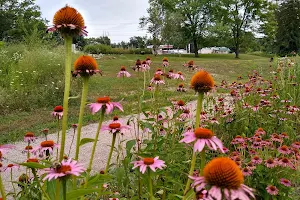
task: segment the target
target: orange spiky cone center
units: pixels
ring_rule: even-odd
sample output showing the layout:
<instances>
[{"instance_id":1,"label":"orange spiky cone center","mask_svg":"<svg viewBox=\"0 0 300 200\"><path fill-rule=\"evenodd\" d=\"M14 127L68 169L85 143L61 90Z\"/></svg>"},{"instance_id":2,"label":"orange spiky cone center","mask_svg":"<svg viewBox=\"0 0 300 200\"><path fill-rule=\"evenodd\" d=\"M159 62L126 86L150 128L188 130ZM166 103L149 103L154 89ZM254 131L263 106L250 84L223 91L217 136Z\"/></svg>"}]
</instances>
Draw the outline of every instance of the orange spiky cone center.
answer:
<instances>
[{"instance_id":1,"label":"orange spiky cone center","mask_svg":"<svg viewBox=\"0 0 300 200\"><path fill-rule=\"evenodd\" d=\"M26 145L25 150L32 150L34 148L31 146L27 146Z\"/></svg>"},{"instance_id":2,"label":"orange spiky cone center","mask_svg":"<svg viewBox=\"0 0 300 200\"><path fill-rule=\"evenodd\" d=\"M154 163L154 159L152 158L144 158L143 160L144 164L149 165L150 165Z\"/></svg>"},{"instance_id":3,"label":"orange spiky cone center","mask_svg":"<svg viewBox=\"0 0 300 200\"><path fill-rule=\"evenodd\" d=\"M10 168L14 166L14 164L8 164L8 165L6 166Z\"/></svg>"},{"instance_id":4,"label":"orange spiky cone center","mask_svg":"<svg viewBox=\"0 0 300 200\"><path fill-rule=\"evenodd\" d=\"M117 121L119 119L118 116L114 116L113 119L113 121Z\"/></svg>"},{"instance_id":5,"label":"orange spiky cone center","mask_svg":"<svg viewBox=\"0 0 300 200\"><path fill-rule=\"evenodd\" d=\"M163 61L168 62L168 58L165 57L164 56Z\"/></svg>"},{"instance_id":6,"label":"orange spiky cone center","mask_svg":"<svg viewBox=\"0 0 300 200\"><path fill-rule=\"evenodd\" d=\"M191 80L191 88L193 88L196 92L200 92L201 93L210 91L214 86L214 81L211 75L207 72L203 70L201 70L194 75Z\"/></svg>"},{"instance_id":7,"label":"orange spiky cone center","mask_svg":"<svg viewBox=\"0 0 300 200\"><path fill-rule=\"evenodd\" d=\"M110 101L110 97L100 97L97 99L97 103L103 103L103 104L111 102Z\"/></svg>"},{"instance_id":8,"label":"orange spiky cone center","mask_svg":"<svg viewBox=\"0 0 300 200\"><path fill-rule=\"evenodd\" d=\"M121 125L120 123L111 123L110 125L109 123L109 128L112 129L118 129L122 126Z\"/></svg>"},{"instance_id":9,"label":"orange spiky cone center","mask_svg":"<svg viewBox=\"0 0 300 200\"><path fill-rule=\"evenodd\" d=\"M200 139L209 139L213 137L214 135L212 131L208 129L204 128L196 128L194 131L195 136Z\"/></svg>"},{"instance_id":10,"label":"orange spiky cone center","mask_svg":"<svg viewBox=\"0 0 300 200\"><path fill-rule=\"evenodd\" d=\"M96 70L98 69L98 65L96 61L93 57L84 55L80 56L75 62L74 65L74 69L77 70L84 70L82 71L89 70Z\"/></svg>"},{"instance_id":11,"label":"orange spiky cone center","mask_svg":"<svg viewBox=\"0 0 300 200\"><path fill-rule=\"evenodd\" d=\"M207 183L213 186L216 186L221 188L232 189L238 189L244 181L244 178L242 173L238 166L235 162L228 158L224 157L219 157L221 158L216 158L212 160L205 166L204 171L204 176Z\"/></svg>"},{"instance_id":12,"label":"orange spiky cone center","mask_svg":"<svg viewBox=\"0 0 300 200\"><path fill-rule=\"evenodd\" d=\"M184 106L185 105L184 101L180 100L177 102L178 107L179 106Z\"/></svg>"},{"instance_id":13,"label":"orange spiky cone center","mask_svg":"<svg viewBox=\"0 0 300 200\"><path fill-rule=\"evenodd\" d=\"M54 112L63 112L63 107L61 106L57 106L54 108Z\"/></svg>"},{"instance_id":14,"label":"orange spiky cone center","mask_svg":"<svg viewBox=\"0 0 300 200\"><path fill-rule=\"evenodd\" d=\"M72 24L78 26L79 28L83 28L84 26L84 20L81 14L75 9L71 7L67 6L65 6L56 12L54 16L53 22L55 25Z\"/></svg>"},{"instance_id":15,"label":"orange spiky cone center","mask_svg":"<svg viewBox=\"0 0 300 200\"><path fill-rule=\"evenodd\" d=\"M52 140L47 140L49 141L44 141L40 143L41 147L53 147L54 145L54 141Z\"/></svg>"},{"instance_id":16,"label":"orange spiky cone center","mask_svg":"<svg viewBox=\"0 0 300 200\"><path fill-rule=\"evenodd\" d=\"M121 71L126 71L126 69L123 65L120 70Z\"/></svg>"},{"instance_id":17,"label":"orange spiky cone center","mask_svg":"<svg viewBox=\"0 0 300 200\"><path fill-rule=\"evenodd\" d=\"M63 165L59 167L56 169L57 174L58 173L64 173L65 174L67 172L71 171L72 169L70 165Z\"/></svg>"},{"instance_id":18,"label":"orange spiky cone center","mask_svg":"<svg viewBox=\"0 0 300 200\"><path fill-rule=\"evenodd\" d=\"M34 137L34 133L30 132L27 132L25 135L25 137Z\"/></svg>"},{"instance_id":19,"label":"orange spiky cone center","mask_svg":"<svg viewBox=\"0 0 300 200\"><path fill-rule=\"evenodd\" d=\"M155 76L154 74L154 80L156 81L160 81L161 80L160 75L156 74Z\"/></svg>"}]
</instances>

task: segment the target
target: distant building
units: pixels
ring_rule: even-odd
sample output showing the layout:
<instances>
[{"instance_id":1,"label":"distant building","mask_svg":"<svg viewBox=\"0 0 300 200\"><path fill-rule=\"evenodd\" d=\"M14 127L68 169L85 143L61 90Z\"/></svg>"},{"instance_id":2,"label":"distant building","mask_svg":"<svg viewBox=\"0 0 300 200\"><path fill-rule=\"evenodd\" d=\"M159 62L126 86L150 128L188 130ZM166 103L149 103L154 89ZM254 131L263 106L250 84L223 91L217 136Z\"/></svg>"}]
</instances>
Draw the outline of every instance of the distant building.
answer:
<instances>
[{"instance_id":1,"label":"distant building","mask_svg":"<svg viewBox=\"0 0 300 200\"><path fill-rule=\"evenodd\" d=\"M172 49L175 47L172 45L160 45L157 49L157 53L158 55L167 54L187 54L187 51L183 49ZM146 47L149 49L153 49L153 45L150 45Z\"/></svg>"},{"instance_id":2,"label":"distant building","mask_svg":"<svg viewBox=\"0 0 300 200\"><path fill-rule=\"evenodd\" d=\"M207 47L200 49L198 52L201 54L226 54L230 53L231 50L229 48L225 47Z\"/></svg>"}]
</instances>

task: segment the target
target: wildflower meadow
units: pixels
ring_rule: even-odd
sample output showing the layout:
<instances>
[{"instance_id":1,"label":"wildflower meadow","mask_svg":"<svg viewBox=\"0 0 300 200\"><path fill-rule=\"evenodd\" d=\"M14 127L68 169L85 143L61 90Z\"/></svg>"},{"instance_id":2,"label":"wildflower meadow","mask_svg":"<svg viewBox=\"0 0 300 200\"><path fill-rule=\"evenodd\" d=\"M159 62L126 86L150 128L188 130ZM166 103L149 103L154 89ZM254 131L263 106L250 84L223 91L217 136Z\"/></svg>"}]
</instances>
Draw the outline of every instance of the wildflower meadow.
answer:
<instances>
[{"instance_id":1,"label":"wildflower meadow","mask_svg":"<svg viewBox=\"0 0 300 200\"><path fill-rule=\"evenodd\" d=\"M300 200L300 88L300 69L296 57L273 58L271 62L266 58L267 66L254 68L251 62L247 61L248 71L244 73L232 73L229 67L220 76L213 72L212 68L206 67L186 56L183 64L174 56L156 57L152 55L141 55L130 63L110 67L113 72L113 77L105 78L106 68L101 68L102 60L96 60L93 56L80 53L72 53L72 40L76 35L88 35L83 17L76 9L67 5L56 12L53 19L53 26L48 28L49 34L60 34L64 41L64 47L51 54L40 52L41 56L45 53L43 63L55 64L62 79L53 76L54 67L41 66L30 72L16 71L11 82L0 81L3 88L10 86L12 92L22 90L22 94L32 96L32 102L23 100L25 107L37 108L39 103L52 108L40 114L52 121L52 126L38 125L39 132L28 130L15 140L23 139L24 149L18 153L25 158L22 162L17 162L9 157L9 152L15 150L15 144L3 141L0 147L0 185L1 199L59 200L86 199L117 200L134 199L191 200L289 200ZM84 127L87 123L87 114L97 123L92 137L85 137ZM18 53L13 54L13 59L4 60L8 53L0 50L0 57L10 65L19 62L25 66L22 55ZM46 80L54 83L41 90L26 90L25 84L42 83ZM96 151L105 134L109 136L110 145L103 147L108 150L100 153ZM95 169L95 159L105 158L102 169ZM123 104L130 92L129 87L136 92L134 98L127 99L127 106ZM95 79L105 79L99 84L95 84ZM132 134L133 138L127 139L125 134ZM22 103L22 95L15 100ZM7 67L6 76L12 76ZM19 79L16 75L31 77ZM91 97L89 92L98 90Z\"/></svg>"}]
</instances>

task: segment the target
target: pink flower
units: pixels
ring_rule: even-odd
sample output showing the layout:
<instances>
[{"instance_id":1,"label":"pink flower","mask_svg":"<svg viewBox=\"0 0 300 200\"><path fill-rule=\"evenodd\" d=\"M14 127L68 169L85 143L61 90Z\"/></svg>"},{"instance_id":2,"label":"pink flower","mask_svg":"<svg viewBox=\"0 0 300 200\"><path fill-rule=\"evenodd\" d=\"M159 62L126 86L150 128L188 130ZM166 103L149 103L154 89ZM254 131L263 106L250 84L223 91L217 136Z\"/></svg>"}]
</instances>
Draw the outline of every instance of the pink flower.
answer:
<instances>
[{"instance_id":1,"label":"pink flower","mask_svg":"<svg viewBox=\"0 0 300 200\"><path fill-rule=\"evenodd\" d=\"M282 154L290 154L291 152L288 146L284 145L282 145L282 146L278 148L278 151Z\"/></svg>"},{"instance_id":2,"label":"pink flower","mask_svg":"<svg viewBox=\"0 0 300 200\"><path fill-rule=\"evenodd\" d=\"M4 168L4 171L9 170L18 169L21 167L19 165L15 164L8 164L7 167Z\"/></svg>"},{"instance_id":3,"label":"pink flower","mask_svg":"<svg viewBox=\"0 0 300 200\"><path fill-rule=\"evenodd\" d=\"M147 89L148 91L152 91L153 89L151 85L149 85Z\"/></svg>"},{"instance_id":4,"label":"pink flower","mask_svg":"<svg viewBox=\"0 0 300 200\"><path fill-rule=\"evenodd\" d=\"M266 167L271 168L273 168L277 166L277 163L274 159L270 158L266 160L265 163Z\"/></svg>"},{"instance_id":5,"label":"pink flower","mask_svg":"<svg viewBox=\"0 0 300 200\"><path fill-rule=\"evenodd\" d=\"M22 149L22 153L29 153L27 152L32 153L35 151L33 151L33 147L31 146L26 146L24 149L23 151Z\"/></svg>"},{"instance_id":6,"label":"pink flower","mask_svg":"<svg viewBox=\"0 0 300 200\"><path fill-rule=\"evenodd\" d=\"M285 158L281 158L278 162L279 166L286 167L290 167L291 169L295 169L295 167L291 161L287 158L283 157Z\"/></svg>"},{"instance_id":7,"label":"pink flower","mask_svg":"<svg viewBox=\"0 0 300 200\"><path fill-rule=\"evenodd\" d=\"M63 115L63 107L61 106L57 106L53 109L55 110L51 113L53 117L58 117L56 118L61 119Z\"/></svg>"},{"instance_id":8,"label":"pink flower","mask_svg":"<svg viewBox=\"0 0 300 200\"><path fill-rule=\"evenodd\" d=\"M184 138L179 142L190 143L195 141L194 146L194 152L198 151L201 152L204 148L205 144L212 150L217 150L218 147L222 153L224 153L223 149L223 145L221 141L215 136L211 130L204 128L197 128L193 131L188 131L183 134Z\"/></svg>"},{"instance_id":9,"label":"pink flower","mask_svg":"<svg viewBox=\"0 0 300 200\"><path fill-rule=\"evenodd\" d=\"M123 66L122 66L120 71L118 72L117 76L118 78L123 77L130 77L131 75L127 70L126 72L126 68Z\"/></svg>"},{"instance_id":10,"label":"pink flower","mask_svg":"<svg viewBox=\"0 0 300 200\"><path fill-rule=\"evenodd\" d=\"M259 105L256 105L252 107L252 110L255 112L259 110Z\"/></svg>"},{"instance_id":11,"label":"pink flower","mask_svg":"<svg viewBox=\"0 0 300 200\"><path fill-rule=\"evenodd\" d=\"M118 132L119 132L124 129L130 129L130 126L124 125L119 124L121 123L114 123L114 122L108 125L103 125L101 129L102 131L107 130L108 130L113 133Z\"/></svg>"},{"instance_id":12,"label":"pink flower","mask_svg":"<svg viewBox=\"0 0 300 200\"><path fill-rule=\"evenodd\" d=\"M92 113L93 114L94 114L100 110L101 108L105 109L106 113L106 114L113 113L111 112L115 109L113 108L117 108L123 112L123 108L121 104L118 102L110 102L110 98L106 96L104 97L102 97L98 98L96 103L92 103L88 105L90 105L90 109Z\"/></svg>"},{"instance_id":13,"label":"pink flower","mask_svg":"<svg viewBox=\"0 0 300 200\"><path fill-rule=\"evenodd\" d=\"M57 166L49 168L44 169L45 173L43 174L47 174L43 180L47 180L52 181L50 180L55 179L63 177L72 175L77 176L81 175L79 174L85 171L85 169L82 165L77 163L78 162L70 159L68 160L64 160Z\"/></svg>"},{"instance_id":14,"label":"pink flower","mask_svg":"<svg viewBox=\"0 0 300 200\"><path fill-rule=\"evenodd\" d=\"M182 72L178 72L177 74L173 74L173 77L174 79L178 79L185 80L184 75L183 77Z\"/></svg>"},{"instance_id":15,"label":"pink flower","mask_svg":"<svg viewBox=\"0 0 300 200\"><path fill-rule=\"evenodd\" d=\"M41 141L40 146L39 146L33 149L32 152L35 154L39 153L41 157L46 153L46 155L49 154L51 155L53 152L54 148L59 148L59 145L53 142L55 141L51 140L47 140L42 142Z\"/></svg>"},{"instance_id":16,"label":"pink flower","mask_svg":"<svg viewBox=\"0 0 300 200\"><path fill-rule=\"evenodd\" d=\"M34 133L30 132L27 132L24 137L24 142L28 143L33 142L35 141L37 137L35 137Z\"/></svg>"},{"instance_id":17,"label":"pink flower","mask_svg":"<svg viewBox=\"0 0 300 200\"><path fill-rule=\"evenodd\" d=\"M293 142L291 146L295 148L300 149L300 142L294 142L294 144Z\"/></svg>"},{"instance_id":18,"label":"pink flower","mask_svg":"<svg viewBox=\"0 0 300 200\"><path fill-rule=\"evenodd\" d=\"M144 68L146 70L150 70L150 65L146 62L148 61L143 61L142 64L142 68ZM150 59L150 63L151 65L151 61Z\"/></svg>"},{"instance_id":19,"label":"pink flower","mask_svg":"<svg viewBox=\"0 0 300 200\"><path fill-rule=\"evenodd\" d=\"M271 195L275 195L274 196L278 194L279 191L276 186L270 185L266 187L267 192Z\"/></svg>"},{"instance_id":20,"label":"pink flower","mask_svg":"<svg viewBox=\"0 0 300 200\"><path fill-rule=\"evenodd\" d=\"M194 177L190 176L188 177L194 181L191 186L193 187L196 193L200 192L207 189L207 199L221 200L222 199L237 199L250 200L251 198L255 199L255 195L253 194L253 190L239 181L241 179L243 179L243 175L241 171L234 161L233 161L228 158L222 157L224 158L219 157L212 160L205 166L204 171L204 175L199 177ZM234 190L232 185L234 184Z\"/></svg>"},{"instance_id":21,"label":"pink flower","mask_svg":"<svg viewBox=\"0 0 300 200\"><path fill-rule=\"evenodd\" d=\"M163 169L161 168L166 167L165 162L163 160L159 160L159 158L158 156L154 158L143 158L143 160L136 161L132 162L134 165L133 169L138 168L136 167L140 167L140 171L143 175L144 174L148 166L152 171L156 172L156 168Z\"/></svg>"},{"instance_id":22,"label":"pink flower","mask_svg":"<svg viewBox=\"0 0 300 200\"><path fill-rule=\"evenodd\" d=\"M157 69L155 73L155 74L160 75L164 74L163 73L161 69Z\"/></svg>"},{"instance_id":23,"label":"pink flower","mask_svg":"<svg viewBox=\"0 0 300 200\"><path fill-rule=\"evenodd\" d=\"M249 176L253 173L252 172L248 167L246 167L242 169L242 172L244 176Z\"/></svg>"},{"instance_id":24,"label":"pink flower","mask_svg":"<svg viewBox=\"0 0 300 200\"><path fill-rule=\"evenodd\" d=\"M291 181L287 179L283 178L281 178L280 181L280 183L288 187L292 186L291 185Z\"/></svg>"},{"instance_id":25,"label":"pink flower","mask_svg":"<svg viewBox=\"0 0 300 200\"><path fill-rule=\"evenodd\" d=\"M120 200L117 198L109 198L109 200Z\"/></svg>"},{"instance_id":26,"label":"pink flower","mask_svg":"<svg viewBox=\"0 0 300 200\"><path fill-rule=\"evenodd\" d=\"M150 84L157 84L155 85L165 84L165 83L162 79L161 81L160 75L156 74L155 74L153 78L151 79Z\"/></svg>"},{"instance_id":27,"label":"pink flower","mask_svg":"<svg viewBox=\"0 0 300 200\"><path fill-rule=\"evenodd\" d=\"M180 119L184 120L190 118L192 118L192 114L189 109L184 109L182 114L180 114L179 118L180 116Z\"/></svg>"},{"instance_id":28,"label":"pink flower","mask_svg":"<svg viewBox=\"0 0 300 200\"><path fill-rule=\"evenodd\" d=\"M260 157L256 156L254 156L251 160L252 163L254 164L258 164L262 163L262 159Z\"/></svg>"}]
</instances>

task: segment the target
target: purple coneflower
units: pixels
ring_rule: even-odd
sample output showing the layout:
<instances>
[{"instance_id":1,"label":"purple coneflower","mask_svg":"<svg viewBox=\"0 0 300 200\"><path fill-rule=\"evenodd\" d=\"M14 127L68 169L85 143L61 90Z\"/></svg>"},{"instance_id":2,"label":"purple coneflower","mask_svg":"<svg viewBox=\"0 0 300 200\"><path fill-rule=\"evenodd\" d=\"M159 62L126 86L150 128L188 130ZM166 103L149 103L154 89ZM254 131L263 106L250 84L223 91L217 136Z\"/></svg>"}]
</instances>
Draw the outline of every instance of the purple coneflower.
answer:
<instances>
[{"instance_id":1,"label":"purple coneflower","mask_svg":"<svg viewBox=\"0 0 300 200\"><path fill-rule=\"evenodd\" d=\"M55 141L51 140L47 140L42 142L41 141L40 146L39 146L33 149L32 152L35 154L40 153L41 156L45 155L44 154L44 153L48 154L52 154L54 149L55 148L59 148L59 145L53 142Z\"/></svg>"},{"instance_id":2,"label":"purple coneflower","mask_svg":"<svg viewBox=\"0 0 300 200\"><path fill-rule=\"evenodd\" d=\"M284 145L283 145L277 149L281 154L290 154L291 152L288 146Z\"/></svg>"},{"instance_id":3,"label":"purple coneflower","mask_svg":"<svg viewBox=\"0 0 300 200\"><path fill-rule=\"evenodd\" d=\"M173 76L174 79L178 79L185 80L184 76L183 76L182 72L179 71L178 73L173 75Z\"/></svg>"},{"instance_id":4,"label":"purple coneflower","mask_svg":"<svg viewBox=\"0 0 300 200\"><path fill-rule=\"evenodd\" d=\"M34 133L30 132L27 132L24 137L24 141L27 143L34 142L35 141L37 137L35 137Z\"/></svg>"},{"instance_id":5,"label":"purple coneflower","mask_svg":"<svg viewBox=\"0 0 300 200\"><path fill-rule=\"evenodd\" d=\"M266 167L271 168L273 168L277 166L278 165L277 161L276 161L272 158L270 158L266 160L265 163Z\"/></svg>"},{"instance_id":6,"label":"purple coneflower","mask_svg":"<svg viewBox=\"0 0 300 200\"><path fill-rule=\"evenodd\" d=\"M248 167L246 167L242 169L243 176L251 176L252 172Z\"/></svg>"},{"instance_id":7,"label":"purple coneflower","mask_svg":"<svg viewBox=\"0 0 300 200\"><path fill-rule=\"evenodd\" d=\"M150 84L157 84L155 85L165 84L165 83L162 79L161 81L160 75L156 74L155 74L153 78L151 79Z\"/></svg>"},{"instance_id":8,"label":"purple coneflower","mask_svg":"<svg viewBox=\"0 0 300 200\"><path fill-rule=\"evenodd\" d=\"M166 167L165 162L163 160L159 160L159 158L158 156L154 158L144 158L141 160L132 162L134 165L133 169L140 167L140 171L143 175L148 167L153 171L155 172L157 168L162 169L164 168L162 167Z\"/></svg>"},{"instance_id":9,"label":"purple coneflower","mask_svg":"<svg viewBox=\"0 0 300 200\"><path fill-rule=\"evenodd\" d=\"M156 70L155 74L160 75L164 74L163 73L161 69L160 68Z\"/></svg>"},{"instance_id":10,"label":"purple coneflower","mask_svg":"<svg viewBox=\"0 0 300 200\"><path fill-rule=\"evenodd\" d=\"M119 124L121 123L113 123L115 122L112 123L108 125L103 125L101 129L102 131L107 130L113 133L117 132L121 132L119 131L126 129L130 129L130 126L124 125Z\"/></svg>"},{"instance_id":11,"label":"purple coneflower","mask_svg":"<svg viewBox=\"0 0 300 200\"><path fill-rule=\"evenodd\" d=\"M53 117L58 117L58 119L61 119L63 115L63 107L59 105L60 106L56 106L51 114L52 114Z\"/></svg>"},{"instance_id":12,"label":"purple coneflower","mask_svg":"<svg viewBox=\"0 0 300 200\"><path fill-rule=\"evenodd\" d=\"M274 196L278 194L279 191L276 186L270 185L266 187L267 192L271 195L275 195Z\"/></svg>"},{"instance_id":13,"label":"purple coneflower","mask_svg":"<svg viewBox=\"0 0 300 200\"><path fill-rule=\"evenodd\" d=\"M286 186L286 187L290 187L292 185L290 180L283 178L281 178L280 181L280 183Z\"/></svg>"},{"instance_id":14,"label":"purple coneflower","mask_svg":"<svg viewBox=\"0 0 300 200\"><path fill-rule=\"evenodd\" d=\"M21 167L19 165L15 164L8 164L4 169L4 171L16 169L19 169Z\"/></svg>"},{"instance_id":15,"label":"purple coneflower","mask_svg":"<svg viewBox=\"0 0 300 200\"><path fill-rule=\"evenodd\" d=\"M203 176L199 177L189 177L194 181L192 185L196 193L200 192L205 189L207 189L207 195L208 199L219 199L217 200L226 199L239 199L250 200L251 198L255 199L252 189L247 186L243 184L244 178L242 172L236 164L236 163L228 158L224 157L220 157L212 160L205 166ZM209 188L205 188L208 186Z\"/></svg>"},{"instance_id":16,"label":"purple coneflower","mask_svg":"<svg viewBox=\"0 0 300 200\"><path fill-rule=\"evenodd\" d=\"M211 130L204 128L197 128L193 131L188 131L183 134L184 137L180 142L188 143L195 142L194 145L194 152L198 151L201 152L204 148L206 144L210 150L217 150L218 147L222 153L224 153L223 149L223 145L221 141L221 140L218 139Z\"/></svg>"},{"instance_id":17,"label":"purple coneflower","mask_svg":"<svg viewBox=\"0 0 300 200\"><path fill-rule=\"evenodd\" d=\"M123 65L117 75L118 78L123 77L129 77L132 75L127 71L126 70L126 69Z\"/></svg>"},{"instance_id":18,"label":"purple coneflower","mask_svg":"<svg viewBox=\"0 0 300 200\"><path fill-rule=\"evenodd\" d=\"M258 156L254 156L251 160L252 163L256 165L262 163L262 159Z\"/></svg>"},{"instance_id":19,"label":"purple coneflower","mask_svg":"<svg viewBox=\"0 0 300 200\"><path fill-rule=\"evenodd\" d=\"M90 105L90 109L92 113L93 114L94 114L100 110L102 108L106 110L106 114L113 113L111 112L115 109L113 108L117 108L123 112L123 108L121 104L118 102L111 102L109 97L105 96L106 97L102 97L98 98L96 103L91 103Z\"/></svg>"},{"instance_id":20,"label":"purple coneflower","mask_svg":"<svg viewBox=\"0 0 300 200\"><path fill-rule=\"evenodd\" d=\"M83 166L83 165L76 163L78 162L70 159L68 160L64 160L56 166L49 168L44 169L45 173L46 174L47 174L43 180L45 181L46 180L50 181L53 179L61 178L62 177L74 175L75 176L79 176L80 174L81 173L85 171L85 169Z\"/></svg>"}]
</instances>

